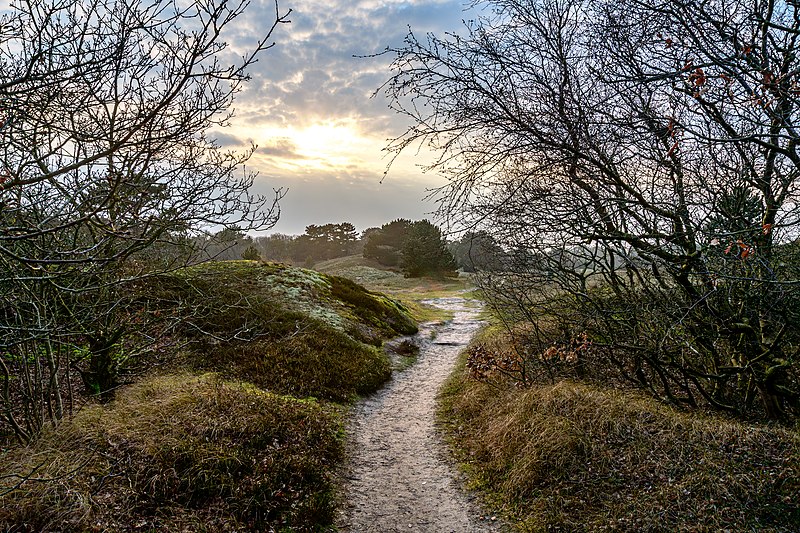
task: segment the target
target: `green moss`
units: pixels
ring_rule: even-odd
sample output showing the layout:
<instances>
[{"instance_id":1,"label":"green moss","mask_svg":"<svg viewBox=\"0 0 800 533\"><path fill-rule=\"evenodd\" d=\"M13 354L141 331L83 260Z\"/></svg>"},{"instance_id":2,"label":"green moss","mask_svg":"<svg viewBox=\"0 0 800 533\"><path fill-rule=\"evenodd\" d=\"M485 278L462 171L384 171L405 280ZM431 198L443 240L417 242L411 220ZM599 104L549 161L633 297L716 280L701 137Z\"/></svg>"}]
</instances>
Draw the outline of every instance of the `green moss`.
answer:
<instances>
[{"instance_id":1,"label":"green moss","mask_svg":"<svg viewBox=\"0 0 800 533\"><path fill-rule=\"evenodd\" d=\"M262 331L263 324L274 316L289 313L299 313L321 321L333 327L352 334L373 344L378 344L384 338L416 331L416 326L403 306L385 296L373 293L347 279L284 265L249 261L229 261L194 266L172 275L163 276L151 283L150 298L164 302L169 308L177 303L196 329L221 336L245 328L256 334Z\"/></svg>"},{"instance_id":2,"label":"green moss","mask_svg":"<svg viewBox=\"0 0 800 533\"><path fill-rule=\"evenodd\" d=\"M330 287L331 296L347 305L349 309L355 316L360 324L372 326L379 337L391 337L400 334L412 334L417 332L416 325L409 315L407 308L400 303L385 296L372 293L349 279L332 275L327 277Z\"/></svg>"},{"instance_id":3,"label":"green moss","mask_svg":"<svg viewBox=\"0 0 800 533\"><path fill-rule=\"evenodd\" d=\"M232 378L245 379L269 390L300 397L311 396L336 401L348 401L356 395L372 392L381 386L391 375L391 367L388 359L382 351L357 341L346 334L319 321L307 318L291 323L283 323L288 326L282 336L275 335L245 343L229 343L207 348L206 352L197 354L197 363L201 368L218 371Z\"/></svg>"}]
</instances>

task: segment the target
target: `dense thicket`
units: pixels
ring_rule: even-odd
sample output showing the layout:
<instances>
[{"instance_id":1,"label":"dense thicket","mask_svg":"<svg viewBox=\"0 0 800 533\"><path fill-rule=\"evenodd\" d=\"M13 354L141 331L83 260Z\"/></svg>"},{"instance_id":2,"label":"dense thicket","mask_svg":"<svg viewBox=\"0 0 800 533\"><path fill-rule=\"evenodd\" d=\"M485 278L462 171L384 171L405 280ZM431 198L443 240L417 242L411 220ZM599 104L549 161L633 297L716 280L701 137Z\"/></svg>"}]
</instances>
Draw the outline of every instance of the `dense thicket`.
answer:
<instances>
[{"instance_id":1,"label":"dense thicket","mask_svg":"<svg viewBox=\"0 0 800 533\"><path fill-rule=\"evenodd\" d=\"M435 167L451 178L442 198L443 211L453 222L490 232L508 254L504 270L480 277L491 303L513 321L527 323L519 357L528 361L589 365L615 373L675 402L783 419L800 415L798 267L796 240L800 223L798 206L800 90L797 47L800 36L800 8L791 2L661 1L498 0L486 3L483 15L454 34L420 40L410 33L404 47L396 50L395 74L385 87L396 108L414 119L414 125L391 146L398 151L420 141L442 153Z\"/></svg>"}]
</instances>

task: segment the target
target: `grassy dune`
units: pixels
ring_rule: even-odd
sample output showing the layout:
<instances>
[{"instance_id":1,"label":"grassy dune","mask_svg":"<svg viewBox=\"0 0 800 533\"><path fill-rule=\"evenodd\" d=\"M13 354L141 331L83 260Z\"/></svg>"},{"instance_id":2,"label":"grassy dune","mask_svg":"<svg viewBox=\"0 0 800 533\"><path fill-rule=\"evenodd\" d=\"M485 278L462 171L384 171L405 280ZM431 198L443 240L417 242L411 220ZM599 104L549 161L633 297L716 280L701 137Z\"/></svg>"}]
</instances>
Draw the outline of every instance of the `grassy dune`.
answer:
<instances>
[{"instance_id":1,"label":"grassy dune","mask_svg":"<svg viewBox=\"0 0 800 533\"><path fill-rule=\"evenodd\" d=\"M443 279L421 278L407 278L399 271L388 270L375 261L357 255L317 263L314 269L333 275L347 278L373 291L388 293L402 302L417 321L446 320L452 316L449 312L423 304L425 299L458 295L471 288L469 280L464 277Z\"/></svg>"},{"instance_id":2,"label":"grassy dune","mask_svg":"<svg viewBox=\"0 0 800 533\"><path fill-rule=\"evenodd\" d=\"M800 435L796 429L752 424L696 413L684 413L634 392L564 381L553 384L539 383L523 389L497 381L491 385L469 378L463 361L443 392L440 416L449 439L473 484L495 503L504 506L511 521L522 531L797 531L800 526Z\"/></svg>"},{"instance_id":3,"label":"grassy dune","mask_svg":"<svg viewBox=\"0 0 800 533\"><path fill-rule=\"evenodd\" d=\"M7 446L0 456L0 530L23 531L222 531L315 530L331 524L335 507L333 470L343 457L343 407L357 395L373 391L392 375L389 359L379 347L384 339L417 330L402 303L369 291L347 279L277 264L236 261L201 265L154 279L136 289L137 302L148 317L183 317L147 376L120 390L111 404L86 406L74 418L49 431L27 448Z\"/></svg>"},{"instance_id":4,"label":"grassy dune","mask_svg":"<svg viewBox=\"0 0 800 533\"><path fill-rule=\"evenodd\" d=\"M264 530L273 527L310 528L333 519L333 480L330 471L342 457L341 427L337 413L322 403L273 394L252 386L224 381L213 375L176 374L151 378L123 390L109 406L90 406L57 429L45 434L31 446L8 453L3 459L20 471L33 472L37 482L29 482L2 498L1 523L14 531L215 531Z\"/></svg>"},{"instance_id":5,"label":"grassy dune","mask_svg":"<svg viewBox=\"0 0 800 533\"><path fill-rule=\"evenodd\" d=\"M195 341L186 364L198 370L219 372L229 379L243 379L275 392L341 401L376 390L391 374L389 360L379 347L385 338L416 332L416 326L403 305L385 296L370 292L347 279L279 264L239 261L203 265L158 282L158 303L171 311L176 302L191 315L181 333Z\"/></svg>"}]
</instances>

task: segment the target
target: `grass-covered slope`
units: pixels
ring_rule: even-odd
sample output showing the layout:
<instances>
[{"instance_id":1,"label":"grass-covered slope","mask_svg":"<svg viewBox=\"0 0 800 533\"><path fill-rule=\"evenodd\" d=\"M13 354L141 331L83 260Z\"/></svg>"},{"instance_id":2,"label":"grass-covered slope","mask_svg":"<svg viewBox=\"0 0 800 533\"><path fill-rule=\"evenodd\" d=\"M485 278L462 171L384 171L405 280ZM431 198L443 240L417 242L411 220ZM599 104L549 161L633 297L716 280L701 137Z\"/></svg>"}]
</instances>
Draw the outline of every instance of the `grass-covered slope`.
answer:
<instances>
[{"instance_id":1,"label":"grass-covered slope","mask_svg":"<svg viewBox=\"0 0 800 533\"><path fill-rule=\"evenodd\" d=\"M416 332L416 326L401 304L382 295L368 291L349 280L287 265L246 261L230 261L196 266L158 280L158 290L150 296L161 312L179 313L186 317L180 327L181 335L196 342L190 346L188 365L206 371L217 371L232 379L243 379L275 392L340 401L377 389L391 374L388 357L378 347L385 338Z\"/></svg>"},{"instance_id":2,"label":"grass-covered slope","mask_svg":"<svg viewBox=\"0 0 800 533\"><path fill-rule=\"evenodd\" d=\"M469 474L473 486L485 492L497 504L505 506L512 520L522 531L800 531L800 436L796 429L750 424L694 413L684 413L637 393L565 381L554 384L536 384L522 389L496 381L491 384L471 380L462 362L443 392L440 415L452 444Z\"/></svg>"},{"instance_id":3,"label":"grass-covered slope","mask_svg":"<svg viewBox=\"0 0 800 533\"><path fill-rule=\"evenodd\" d=\"M309 529L332 520L332 468L343 455L339 420L325 405L265 392L254 387L222 381L212 375L198 376L179 374L149 379L123 390L110 405L85 407L75 418L41 437L34 445L9 452L3 460L37 479L0 498L0 530L22 531L264 531L273 528Z\"/></svg>"},{"instance_id":4,"label":"grass-covered slope","mask_svg":"<svg viewBox=\"0 0 800 533\"><path fill-rule=\"evenodd\" d=\"M203 264L139 283L132 295L149 323L174 324L146 378L119 390L110 405L91 405L29 446L0 448L0 531L314 531L331 524L334 510L333 472L343 455L342 402L378 388L391 374L390 361L379 345L385 338L416 332L416 326L401 303L367 290L346 279L283 265L244 261Z\"/></svg>"},{"instance_id":5,"label":"grass-covered slope","mask_svg":"<svg viewBox=\"0 0 800 533\"><path fill-rule=\"evenodd\" d=\"M187 316L197 317L198 323L222 334L244 327L255 332L263 331L269 322L281 319L285 313L301 313L354 336L363 341L376 344L386 336L415 332L416 328L403 307L397 302L337 276L276 263L264 263L253 261L228 261L207 263L182 270L158 280L167 291L164 295L191 307Z\"/></svg>"},{"instance_id":6,"label":"grass-covered slope","mask_svg":"<svg viewBox=\"0 0 800 533\"><path fill-rule=\"evenodd\" d=\"M444 279L426 278L407 278L397 270L388 269L375 261L358 255L353 255L317 263L314 268L330 275L349 279L373 291L386 292L399 299L418 321L431 321L451 318L452 313L423 304L424 299L449 296L460 294L471 288L470 281L465 277Z\"/></svg>"}]
</instances>

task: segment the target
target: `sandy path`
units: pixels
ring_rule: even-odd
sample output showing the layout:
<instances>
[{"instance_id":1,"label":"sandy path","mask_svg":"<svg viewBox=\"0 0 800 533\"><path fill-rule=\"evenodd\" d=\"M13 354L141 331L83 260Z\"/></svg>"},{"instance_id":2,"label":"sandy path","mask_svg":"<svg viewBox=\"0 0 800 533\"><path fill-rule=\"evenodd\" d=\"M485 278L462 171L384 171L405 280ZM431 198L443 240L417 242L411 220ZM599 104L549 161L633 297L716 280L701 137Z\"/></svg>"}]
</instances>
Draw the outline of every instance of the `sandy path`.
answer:
<instances>
[{"instance_id":1,"label":"sandy path","mask_svg":"<svg viewBox=\"0 0 800 533\"><path fill-rule=\"evenodd\" d=\"M452 464L447 460L444 445L434 426L436 394L451 371L458 355L481 325L476 319L477 310L461 298L444 298L430 301L435 305L456 311L454 319L448 323L422 326L419 336L421 347L418 361L406 371L395 374L394 378L385 388L360 402L356 407L350 429L350 462L344 488L348 501L337 524L343 531L370 532L422 531L427 532L471 532L498 531L500 526L477 508L471 498L461 490L461 484Z\"/></svg>"}]
</instances>

